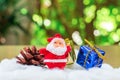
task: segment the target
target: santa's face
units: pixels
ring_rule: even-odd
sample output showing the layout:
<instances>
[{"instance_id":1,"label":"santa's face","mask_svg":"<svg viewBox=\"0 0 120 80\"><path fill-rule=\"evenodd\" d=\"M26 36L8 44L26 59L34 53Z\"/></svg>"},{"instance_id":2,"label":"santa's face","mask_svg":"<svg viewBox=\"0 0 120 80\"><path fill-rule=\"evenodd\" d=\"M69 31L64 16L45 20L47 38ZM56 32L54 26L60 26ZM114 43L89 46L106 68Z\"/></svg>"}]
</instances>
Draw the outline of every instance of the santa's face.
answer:
<instances>
[{"instance_id":1,"label":"santa's face","mask_svg":"<svg viewBox=\"0 0 120 80\"><path fill-rule=\"evenodd\" d=\"M55 48L60 47L64 47L65 46L62 40L61 39L57 39L55 40L54 40L53 44Z\"/></svg>"},{"instance_id":2,"label":"santa's face","mask_svg":"<svg viewBox=\"0 0 120 80\"><path fill-rule=\"evenodd\" d=\"M67 49L65 43L66 42L62 39L60 38L56 38L54 39L47 45L46 50L47 50L52 53L56 55L64 55Z\"/></svg>"}]
</instances>

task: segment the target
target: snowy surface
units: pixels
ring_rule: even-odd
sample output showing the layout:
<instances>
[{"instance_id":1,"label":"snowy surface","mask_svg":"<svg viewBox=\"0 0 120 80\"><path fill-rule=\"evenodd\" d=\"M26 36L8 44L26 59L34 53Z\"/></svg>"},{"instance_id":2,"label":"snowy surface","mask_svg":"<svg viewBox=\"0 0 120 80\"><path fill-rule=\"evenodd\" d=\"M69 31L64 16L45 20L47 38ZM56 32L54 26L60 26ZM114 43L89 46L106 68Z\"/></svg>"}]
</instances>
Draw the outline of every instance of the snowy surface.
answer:
<instances>
[{"instance_id":1,"label":"snowy surface","mask_svg":"<svg viewBox=\"0 0 120 80\"><path fill-rule=\"evenodd\" d=\"M47 69L44 69L38 66L31 66L23 65L16 63L16 59L12 58L14 59L5 59L0 62L0 80L120 80L120 68L114 68L112 67L108 64L103 64L101 68L94 68L87 70L84 69L79 66L80 65L75 64L68 68L67 66L64 70L55 69L51 70Z\"/></svg>"}]
</instances>

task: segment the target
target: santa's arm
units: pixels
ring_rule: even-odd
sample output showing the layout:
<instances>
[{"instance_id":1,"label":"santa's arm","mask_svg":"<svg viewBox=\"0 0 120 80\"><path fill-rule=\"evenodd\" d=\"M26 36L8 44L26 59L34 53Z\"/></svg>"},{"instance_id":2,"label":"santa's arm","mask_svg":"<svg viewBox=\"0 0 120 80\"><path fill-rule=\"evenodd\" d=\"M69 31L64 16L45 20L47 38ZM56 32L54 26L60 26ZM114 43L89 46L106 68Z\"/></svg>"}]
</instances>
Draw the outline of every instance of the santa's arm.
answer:
<instances>
[{"instance_id":1,"label":"santa's arm","mask_svg":"<svg viewBox=\"0 0 120 80\"><path fill-rule=\"evenodd\" d=\"M46 49L45 48L41 48L40 50L39 48L39 53L45 55L46 53Z\"/></svg>"},{"instance_id":2,"label":"santa's arm","mask_svg":"<svg viewBox=\"0 0 120 80\"><path fill-rule=\"evenodd\" d=\"M71 47L69 46L67 46L66 56L67 58L70 51L71 51Z\"/></svg>"}]
</instances>

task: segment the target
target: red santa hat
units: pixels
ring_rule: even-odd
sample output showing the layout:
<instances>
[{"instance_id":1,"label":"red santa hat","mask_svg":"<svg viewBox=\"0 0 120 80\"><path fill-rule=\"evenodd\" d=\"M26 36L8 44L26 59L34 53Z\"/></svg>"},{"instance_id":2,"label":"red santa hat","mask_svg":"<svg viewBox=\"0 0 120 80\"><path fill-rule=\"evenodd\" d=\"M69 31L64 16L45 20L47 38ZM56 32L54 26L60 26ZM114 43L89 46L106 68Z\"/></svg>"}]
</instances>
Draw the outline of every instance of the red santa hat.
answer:
<instances>
[{"instance_id":1,"label":"red santa hat","mask_svg":"<svg viewBox=\"0 0 120 80\"><path fill-rule=\"evenodd\" d=\"M50 42L54 39L57 38L61 38L62 39L61 35L58 33L56 34L52 37L48 38L47 41Z\"/></svg>"}]
</instances>

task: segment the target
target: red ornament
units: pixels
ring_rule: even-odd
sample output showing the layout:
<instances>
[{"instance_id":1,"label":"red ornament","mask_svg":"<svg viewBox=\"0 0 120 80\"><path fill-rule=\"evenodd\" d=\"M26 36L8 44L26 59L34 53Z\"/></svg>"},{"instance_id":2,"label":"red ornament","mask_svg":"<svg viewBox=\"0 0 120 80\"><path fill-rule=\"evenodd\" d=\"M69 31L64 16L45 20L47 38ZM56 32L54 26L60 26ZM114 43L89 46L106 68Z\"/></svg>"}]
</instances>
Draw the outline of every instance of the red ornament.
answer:
<instances>
[{"instance_id":1,"label":"red ornament","mask_svg":"<svg viewBox=\"0 0 120 80\"><path fill-rule=\"evenodd\" d=\"M48 67L50 69L56 68L63 69L65 68L67 62L67 58L69 53L71 50L70 46L66 46L64 39L62 38L60 34L55 34L54 36L47 39L49 43L46 48L43 48L39 50L39 53L44 55L44 62Z\"/></svg>"}]
</instances>

